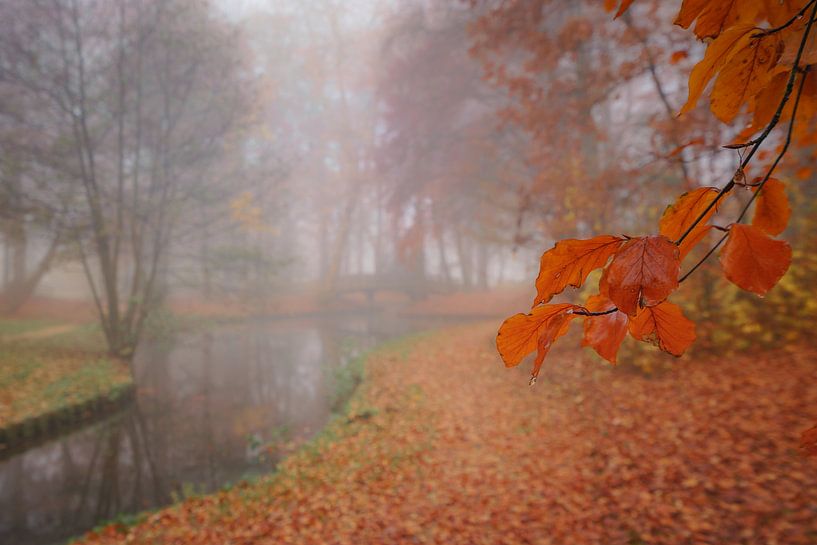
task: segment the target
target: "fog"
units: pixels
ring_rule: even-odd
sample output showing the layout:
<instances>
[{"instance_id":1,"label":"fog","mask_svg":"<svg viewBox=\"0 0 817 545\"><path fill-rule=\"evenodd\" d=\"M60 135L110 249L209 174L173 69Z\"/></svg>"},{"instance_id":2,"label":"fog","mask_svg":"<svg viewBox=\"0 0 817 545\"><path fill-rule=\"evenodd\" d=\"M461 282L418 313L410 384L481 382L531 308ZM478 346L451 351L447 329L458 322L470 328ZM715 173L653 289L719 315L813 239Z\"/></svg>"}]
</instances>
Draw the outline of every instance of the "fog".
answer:
<instances>
[{"instance_id":1,"label":"fog","mask_svg":"<svg viewBox=\"0 0 817 545\"><path fill-rule=\"evenodd\" d=\"M678 130L659 135L653 121L666 116L662 100L683 94L683 74L665 69L653 80L645 67L631 68L625 51L611 62L605 43L604 11L585 8L558 9L546 24L554 28L575 16L604 21L599 34L540 60L553 65L535 78L536 92L514 84L511 73L540 55L512 36L497 47L480 37L479 21L489 8L452 2L190 1L33 3L20 0L4 2L2 50L4 217L2 264L6 311L17 309L32 295L93 301L118 352L130 350L150 312L172 300L230 302L262 308L295 291L312 300L333 301L363 291L370 301L389 291L415 300L436 293L515 286L535 276L539 252L559 237L642 229L646 219L614 214L608 203L650 206L664 196L634 195L636 185L651 176L688 185L699 159L684 151ZM593 83L568 80L567 94L548 82L611 64L628 73L593 75L606 86L601 97L588 92ZM709 154L701 177L713 180L732 165ZM672 48L672 34L651 36L657 47ZM550 118L538 116L551 99Z\"/></svg>"},{"instance_id":2,"label":"fog","mask_svg":"<svg viewBox=\"0 0 817 545\"><path fill-rule=\"evenodd\" d=\"M533 269L532 253L513 242L515 188L497 175L499 162L509 164L523 149L497 148L497 139L526 138L499 128L495 114L502 93L482 82L479 63L469 55L466 27L472 14L466 7L441 3L226 2L214 4L193 1L132 3L80 2L63 10L48 3L7 2L3 43L6 116L4 176L11 227L4 231L3 272L10 307L19 305L31 287L39 294L60 298L96 298L103 313L138 297L134 317L172 297L238 300L255 302L297 289L329 297L369 281L418 296L432 287L437 290L482 289L524 279Z\"/></svg>"},{"instance_id":3,"label":"fog","mask_svg":"<svg viewBox=\"0 0 817 545\"><path fill-rule=\"evenodd\" d=\"M608 10L618 2L530 0L0 0L0 541L40 545L74 536L108 519L170 504L192 489L204 493L274 468L292 449L269 447L285 432L300 447L339 412L364 376L354 366L366 351L401 336L444 326L483 323L487 335L463 334L470 359L506 371L492 345L502 318L530 311L542 254L561 240L613 235L619 248L637 237L657 234L664 213L683 193L728 184L736 189L689 249L676 250L686 236L666 238L683 282L695 272L672 297L689 316L687 359L673 360L653 333L637 336L620 304L594 313L581 306L604 294L599 271L559 285L542 300L575 304L564 320L616 314L620 368L628 381L714 356L809 343L817 310L810 298L816 278L814 127L817 99L803 95L809 121L790 133L770 132L757 142L759 98L745 101L728 124L710 112L708 99L680 114L689 94L690 73L710 43L673 24L681 2L640 0L616 20ZM710 258L757 196L765 170L794 135L791 153L770 168L789 185L782 228L794 263L774 291L748 294ZM587 386L611 368L575 350L548 394L567 431L586 422L563 407L616 395L614 380ZM82 391L58 373L72 365L71 372L91 374L94 400L106 396L94 373L112 372L128 391L114 406L100 405L57 433L35 411ZM540 335L541 322L518 345L546 352L567 327ZM491 374L460 366L461 382L450 395L471 395L470 374L501 391ZM639 382L642 404L686 391ZM427 378L460 356L455 342L434 365L419 362ZM782 394L791 412L805 419L807 394ZM790 381L813 382L813 371L798 359ZM665 304L669 292L647 306L636 289L633 310ZM724 471L736 468L723 453L707 458ZM589 465L607 455L595 448L577 455ZM753 163L741 166L749 146L765 145ZM697 375L702 391L728 378ZM595 428L587 446L619 433ZM504 411L461 417L481 425ZM593 422L615 409L597 402ZM24 441L14 445L3 430L7 423ZM381 418L390 408L347 420ZM805 475L799 460L790 461L793 474ZM735 393L736 415L748 411ZM523 388L529 377L509 374ZM687 423L721 418L690 416ZM711 220L702 214L688 229Z\"/></svg>"}]
</instances>

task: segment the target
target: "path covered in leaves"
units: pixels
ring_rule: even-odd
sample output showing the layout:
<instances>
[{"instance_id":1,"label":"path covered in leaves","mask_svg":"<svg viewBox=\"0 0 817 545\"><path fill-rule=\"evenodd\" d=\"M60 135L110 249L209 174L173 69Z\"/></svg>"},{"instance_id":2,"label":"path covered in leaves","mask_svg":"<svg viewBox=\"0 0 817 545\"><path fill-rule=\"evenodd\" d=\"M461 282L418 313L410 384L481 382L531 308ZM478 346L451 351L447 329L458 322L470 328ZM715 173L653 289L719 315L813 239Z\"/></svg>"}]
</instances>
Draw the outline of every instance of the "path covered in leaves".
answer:
<instances>
[{"instance_id":1,"label":"path covered in leaves","mask_svg":"<svg viewBox=\"0 0 817 545\"><path fill-rule=\"evenodd\" d=\"M349 417L334 422L316 444L289 458L275 477L201 498L152 514L134 528L111 526L87 537L87 543L242 544L373 544L396 543L493 544L800 544L817 543L817 460L805 458L797 451L800 432L817 420L817 353L811 351L747 358L700 361L680 360L675 371L654 379L606 364L580 352L553 352L535 388L528 388L526 369L505 370L500 363L492 343L493 324L460 327L387 348L370 359L368 381L351 404Z\"/></svg>"}]
</instances>

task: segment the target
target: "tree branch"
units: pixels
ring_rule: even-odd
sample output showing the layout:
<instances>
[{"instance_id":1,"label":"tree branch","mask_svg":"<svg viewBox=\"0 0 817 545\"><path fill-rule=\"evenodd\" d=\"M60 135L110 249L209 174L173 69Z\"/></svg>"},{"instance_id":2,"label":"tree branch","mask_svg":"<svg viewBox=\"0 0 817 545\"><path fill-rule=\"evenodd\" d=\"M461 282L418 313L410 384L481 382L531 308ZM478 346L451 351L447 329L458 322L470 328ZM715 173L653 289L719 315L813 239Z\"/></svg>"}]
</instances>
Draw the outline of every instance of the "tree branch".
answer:
<instances>
[{"instance_id":1,"label":"tree branch","mask_svg":"<svg viewBox=\"0 0 817 545\"><path fill-rule=\"evenodd\" d=\"M746 168L752 158L764 141L779 122L783 111L793 91L795 80L799 71L799 65L810 33L817 13L817 0L811 0L812 10L806 27L803 33L795 59L786 87L783 97L772 119L758 138L755 139L751 150L743 160L738 170L741 171ZM735 186L734 176L720 191L713 201L708 205L676 242L676 244L680 244L730 190Z\"/></svg>"},{"instance_id":2,"label":"tree branch","mask_svg":"<svg viewBox=\"0 0 817 545\"><path fill-rule=\"evenodd\" d=\"M745 168L759 147L779 122L782 112L791 96L794 89L794 83L798 73L803 74L797 89L790 122L783 147L757 187L752 196L742 210L735 223L740 223L758 194L788 150L791 142L797 111L807 75L809 69L800 69L799 65L807 41L817 14L817 0L812 0L800 12L804 12L808 5L812 7L811 17L804 31L784 95L773 118L758 138L754 140L752 150L742 162L739 171ZM676 242L680 244L725 194L735 186L734 176L721 190L718 195ZM679 279L679 283L683 282L701 266L723 243L730 236L728 230L709 251L687 272ZM615 312L619 309L615 307L604 312L574 311L576 315L593 316L605 315ZM724 229L715 225L716 229Z\"/></svg>"},{"instance_id":3,"label":"tree branch","mask_svg":"<svg viewBox=\"0 0 817 545\"><path fill-rule=\"evenodd\" d=\"M754 184L757 188L742 210L735 223L740 223L762 188L768 180L780 161L787 151L790 145L797 112L805 81L808 71L805 71L802 78L796 94L792 114L792 119L789 125L784 146L764 176L761 182ZM684 281L711 256L714 252L729 236L729 230L724 234L718 241L692 268L679 279L679 283Z\"/></svg>"},{"instance_id":4,"label":"tree branch","mask_svg":"<svg viewBox=\"0 0 817 545\"><path fill-rule=\"evenodd\" d=\"M816 0L810 0L807 4L802 7L793 17L783 24L777 27L769 29L763 30L757 34L751 37L755 38L762 37L776 33L785 29L790 26L804 15L806 11Z\"/></svg>"}]
</instances>

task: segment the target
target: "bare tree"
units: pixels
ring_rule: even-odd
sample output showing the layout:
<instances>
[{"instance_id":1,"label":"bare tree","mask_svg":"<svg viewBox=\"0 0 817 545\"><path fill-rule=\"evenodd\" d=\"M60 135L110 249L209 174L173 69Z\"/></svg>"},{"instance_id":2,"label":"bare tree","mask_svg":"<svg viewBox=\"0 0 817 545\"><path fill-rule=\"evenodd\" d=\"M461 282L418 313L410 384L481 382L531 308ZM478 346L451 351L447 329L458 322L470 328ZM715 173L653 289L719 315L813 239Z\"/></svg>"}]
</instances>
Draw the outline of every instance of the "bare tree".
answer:
<instances>
[{"instance_id":1,"label":"bare tree","mask_svg":"<svg viewBox=\"0 0 817 545\"><path fill-rule=\"evenodd\" d=\"M220 159L247 110L250 77L242 65L243 48L235 29L217 18L207 2L196 0L10 0L1 7L0 65L2 81L47 103L53 114L48 118L53 141L62 143L59 171L70 184L71 212L63 225L84 267L111 354L126 357L133 353L147 317L162 296L162 277L167 268L167 251L191 201L203 190L204 173Z\"/></svg>"}]
</instances>

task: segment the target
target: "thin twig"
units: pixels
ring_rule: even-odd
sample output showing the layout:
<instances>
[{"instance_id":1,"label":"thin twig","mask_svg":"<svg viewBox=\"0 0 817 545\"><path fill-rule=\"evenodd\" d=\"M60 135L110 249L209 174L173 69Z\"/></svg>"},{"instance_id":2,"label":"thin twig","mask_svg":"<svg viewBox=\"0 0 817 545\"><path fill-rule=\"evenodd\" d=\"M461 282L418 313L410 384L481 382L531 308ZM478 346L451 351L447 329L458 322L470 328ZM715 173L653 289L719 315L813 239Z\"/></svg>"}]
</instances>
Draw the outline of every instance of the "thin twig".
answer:
<instances>
[{"instance_id":1,"label":"thin twig","mask_svg":"<svg viewBox=\"0 0 817 545\"><path fill-rule=\"evenodd\" d=\"M752 36L754 38L767 36L778 32L783 30L791 25L803 16L805 12L816 0L810 0L807 4L802 7L793 17L786 22L779 26L774 28L768 29L763 30L757 34Z\"/></svg>"},{"instance_id":2,"label":"thin twig","mask_svg":"<svg viewBox=\"0 0 817 545\"><path fill-rule=\"evenodd\" d=\"M596 312L592 312L587 310L576 310L572 313L576 315L589 316L599 316L611 314L619 310L617 306L612 308L605 311Z\"/></svg>"},{"instance_id":3,"label":"thin twig","mask_svg":"<svg viewBox=\"0 0 817 545\"><path fill-rule=\"evenodd\" d=\"M779 122L783 111L794 89L794 83L799 72L803 74L795 99L790 122L784 146L762 180L751 198L742 211L735 223L739 223L745 215L748 209L787 151L790 144L795 120L795 116L808 71L799 68L803 53L817 13L817 0L812 0L789 22L785 26L789 25L800 16L811 5L812 11L800 42L784 95L772 119L758 138L754 139L749 153L741 162L739 170L744 170L760 146ZM680 244L701 221L723 196L729 192L736 184L733 176L716 197L675 243ZM686 273L679 279L679 283L683 282L709 258L729 236L728 230L711 249ZM574 311L576 315L593 316L605 315L618 311L617 306L606 311L600 312L590 312Z\"/></svg>"},{"instance_id":4,"label":"thin twig","mask_svg":"<svg viewBox=\"0 0 817 545\"><path fill-rule=\"evenodd\" d=\"M784 145L777 157L761 181L756 184L757 188L737 218L736 223L740 223L751 205L757 197L764 186L787 151L791 143L794 125L795 125L796 115L802 93L807 76L809 70L804 70L798 90L795 99L792 112L791 120Z\"/></svg>"},{"instance_id":5,"label":"thin twig","mask_svg":"<svg viewBox=\"0 0 817 545\"><path fill-rule=\"evenodd\" d=\"M734 223L740 223L765 184L787 151L791 141L796 118L796 115L808 71L804 71L795 97L795 101L793 106L791 120L788 128L785 142L783 147L773 163L769 168L761 181L751 186L756 186L755 191L742 210L740 214ZM686 273L679 279L679 283L683 282L688 277L710 257L714 252L726 239L729 235L729 230L727 229L723 237Z\"/></svg>"},{"instance_id":6,"label":"thin twig","mask_svg":"<svg viewBox=\"0 0 817 545\"><path fill-rule=\"evenodd\" d=\"M742 161L739 170L744 170L756 152L780 120L783 111L793 91L795 79L799 70L799 66L807 40L814 22L814 18L817 13L817 0L811 0L812 10L809 20L802 37L787 84L784 95L772 119L758 138L755 139L755 143L750 151ZM707 206L675 243L680 244L730 190L735 186L734 176L720 191L713 201Z\"/></svg>"},{"instance_id":7,"label":"thin twig","mask_svg":"<svg viewBox=\"0 0 817 545\"><path fill-rule=\"evenodd\" d=\"M722 237L707 253L704 257L700 260L686 273L679 279L679 284L683 282L696 270L706 261L729 236L728 230Z\"/></svg>"}]
</instances>

